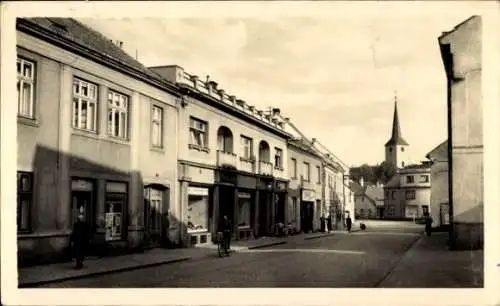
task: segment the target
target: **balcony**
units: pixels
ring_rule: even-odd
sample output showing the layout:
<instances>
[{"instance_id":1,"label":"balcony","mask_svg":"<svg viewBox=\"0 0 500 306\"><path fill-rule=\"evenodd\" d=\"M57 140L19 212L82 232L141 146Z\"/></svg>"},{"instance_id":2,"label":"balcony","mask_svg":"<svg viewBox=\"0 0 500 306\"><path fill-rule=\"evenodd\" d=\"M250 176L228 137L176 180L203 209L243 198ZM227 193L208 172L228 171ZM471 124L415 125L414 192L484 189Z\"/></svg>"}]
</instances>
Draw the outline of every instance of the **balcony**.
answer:
<instances>
[{"instance_id":1,"label":"balcony","mask_svg":"<svg viewBox=\"0 0 500 306\"><path fill-rule=\"evenodd\" d=\"M228 152L226 152L218 150L217 153L217 167L228 166L236 168L237 168L237 158L236 154Z\"/></svg>"},{"instance_id":2,"label":"balcony","mask_svg":"<svg viewBox=\"0 0 500 306\"><path fill-rule=\"evenodd\" d=\"M255 173L255 160L248 159L243 157L240 157L240 167L238 168L239 170L251 173Z\"/></svg>"},{"instance_id":3,"label":"balcony","mask_svg":"<svg viewBox=\"0 0 500 306\"><path fill-rule=\"evenodd\" d=\"M265 161L259 161L259 174L264 175L268 175L272 176L273 174L273 164L269 162Z\"/></svg>"}]
</instances>

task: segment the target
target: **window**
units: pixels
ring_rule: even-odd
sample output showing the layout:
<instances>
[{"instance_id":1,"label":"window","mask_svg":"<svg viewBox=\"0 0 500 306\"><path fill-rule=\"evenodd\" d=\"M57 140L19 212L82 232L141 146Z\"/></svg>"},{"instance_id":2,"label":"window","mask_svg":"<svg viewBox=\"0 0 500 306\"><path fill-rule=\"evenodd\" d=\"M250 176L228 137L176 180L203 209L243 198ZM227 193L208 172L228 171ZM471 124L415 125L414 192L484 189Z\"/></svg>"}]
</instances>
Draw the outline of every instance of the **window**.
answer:
<instances>
[{"instance_id":1,"label":"window","mask_svg":"<svg viewBox=\"0 0 500 306\"><path fill-rule=\"evenodd\" d=\"M401 152L404 152L404 147L401 147Z\"/></svg>"},{"instance_id":2,"label":"window","mask_svg":"<svg viewBox=\"0 0 500 306\"><path fill-rule=\"evenodd\" d=\"M392 152L392 147L389 147L389 152Z\"/></svg>"},{"instance_id":3,"label":"window","mask_svg":"<svg viewBox=\"0 0 500 306\"><path fill-rule=\"evenodd\" d=\"M316 166L317 174L317 183L320 184L321 184L321 170L320 166Z\"/></svg>"},{"instance_id":4,"label":"window","mask_svg":"<svg viewBox=\"0 0 500 306\"><path fill-rule=\"evenodd\" d=\"M253 158L253 140L250 138L245 136L241 136L241 145L243 149L242 156L244 158L248 160Z\"/></svg>"},{"instance_id":5,"label":"window","mask_svg":"<svg viewBox=\"0 0 500 306\"><path fill-rule=\"evenodd\" d=\"M32 62L18 57L17 62L17 89L18 111L18 115L29 118L34 118L34 101L35 79L35 64Z\"/></svg>"},{"instance_id":6,"label":"window","mask_svg":"<svg viewBox=\"0 0 500 306\"><path fill-rule=\"evenodd\" d=\"M278 148L275 148L275 168L282 169L283 167L282 159L283 157L283 153L282 149Z\"/></svg>"},{"instance_id":7,"label":"window","mask_svg":"<svg viewBox=\"0 0 500 306\"><path fill-rule=\"evenodd\" d=\"M153 147L162 148L163 146L163 108L159 107L160 106L153 105L152 108L151 120L152 124L151 133L152 145Z\"/></svg>"},{"instance_id":8,"label":"window","mask_svg":"<svg viewBox=\"0 0 500 306\"><path fill-rule=\"evenodd\" d=\"M410 184L413 183L414 183L414 177L412 175L408 175L407 177L406 175L406 182Z\"/></svg>"},{"instance_id":9,"label":"window","mask_svg":"<svg viewBox=\"0 0 500 306\"><path fill-rule=\"evenodd\" d=\"M33 187L33 177L32 173L26 172L18 172L17 175L17 231L30 231L30 220L31 218L30 213L32 201Z\"/></svg>"},{"instance_id":10,"label":"window","mask_svg":"<svg viewBox=\"0 0 500 306\"><path fill-rule=\"evenodd\" d=\"M291 178L296 179L297 177L297 160L295 158L291 158L291 162L290 173Z\"/></svg>"},{"instance_id":11,"label":"window","mask_svg":"<svg viewBox=\"0 0 500 306\"><path fill-rule=\"evenodd\" d=\"M407 190L406 193L406 200L414 200L415 198L415 190Z\"/></svg>"},{"instance_id":12,"label":"window","mask_svg":"<svg viewBox=\"0 0 500 306\"><path fill-rule=\"evenodd\" d=\"M128 96L109 90L108 95L108 135L119 138L126 139L128 132L128 105L129 100Z\"/></svg>"},{"instance_id":13,"label":"window","mask_svg":"<svg viewBox=\"0 0 500 306\"><path fill-rule=\"evenodd\" d=\"M428 183L429 181L429 176L427 175L421 175L420 178L420 182L423 183Z\"/></svg>"},{"instance_id":14,"label":"window","mask_svg":"<svg viewBox=\"0 0 500 306\"><path fill-rule=\"evenodd\" d=\"M395 200L396 198L396 191L392 191L392 199Z\"/></svg>"},{"instance_id":15,"label":"window","mask_svg":"<svg viewBox=\"0 0 500 306\"><path fill-rule=\"evenodd\" d=\"M330 175L328 175L328 185L329 187L333 187L333 177Z\"/></svg>"},{"instance_id":16,"label":"window","mask_svg":"<svg viewBox=\"0 0 500 306\"><path fill-rule=\"evenodd\" d=\"M204 121L191 117L190 120L190 144L196 146L200 148L205 148L208 146L207 141L208 140L207 135L207 123Z\"/></svg>"},{"instance_id":17,"label":"window","mask_svg":"<svg viewBox=\"0 0 500 306\"><path fill-rule=\"evenodd\" d=\"M73 115L72 126L75 128L95 132L97 131L97 101L98 89L97 85L91 83L77 78L73 79Z\"/></svg>"},{"instance_id":18,"label":"window","mask_svg":"<svg viewBox=\"0 0 500 306\"><path fill-rule=\"evenodd\" d=\"M108 241L124 239L125 235L124 227L125 225L126 201L127 197L127 184L119 182L106 182L105 209L105 218L106 230L105 239Z\"/></svg>"},{"instance_id":19,"label":"window","mask_svg":"<svg viewBox=\"0 0 500 306\"><path fill-rule=\"evenodd\" d=\"M429 206L427 205L422 205L422 214L424 215L428 213L429 213Z\"/></svg>"},{"instance_id":20,"label":"window","mask_svg":"<svg viewBox=\"0 0 500 306\"><path fill-rule=\"evenodd\" d=\"M305 162L303 164L303 177L304 181L310 181L310 167L309 163Z\"/></svg>"},{"instance_id":21,"label":"window","mask_svg":"<svg viewBox=\"0 0 500 306\"><path fill-rule=\"evenodd\" d=\"M209 229L209 218L210 214L209 209L209 189L200 187L196 187L188 186L188 203L187 214L188 222L187 226L188 228L188 232L197 232L195 231L205 232Z\"/></svg>"},{"instance_id":22,"label":"window","mask_svg":"<svg viewBox=\"0 0 500 306\"><path fill-rule=\"evenodd\" d=\"M360 209L360 215L363 216L364 216L364 209Z\"/></svg>"}]
</instances>

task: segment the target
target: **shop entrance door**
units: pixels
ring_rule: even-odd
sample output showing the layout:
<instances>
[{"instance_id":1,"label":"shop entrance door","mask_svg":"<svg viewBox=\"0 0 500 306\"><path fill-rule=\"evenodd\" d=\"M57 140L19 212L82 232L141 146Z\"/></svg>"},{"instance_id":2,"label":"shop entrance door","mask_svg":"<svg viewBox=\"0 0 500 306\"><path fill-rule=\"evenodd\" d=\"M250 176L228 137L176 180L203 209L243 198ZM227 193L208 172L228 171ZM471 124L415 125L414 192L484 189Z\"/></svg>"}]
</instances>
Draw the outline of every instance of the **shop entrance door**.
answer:
<instances>
[{"instance_id":1,"label":"shop entrance door","mask_svg":"<svg viewBox=\"0 0 500 306\"><path fill-rule=\"evenodd\" d=\"M92 181L82 180L73 180L72 183L71 199L72 221L72 226L77 221L80 214L84 216L84 221L87 222L89 231L89 238L94 232L94 220L93 216L94 208L94 191L93 189L94 185Z\"/></svg>"},{"instance_id":2,"label":"shop entrance door","mask_svg":"<svg viewBox=\"0 0 500 306\"><path fill-rule=\"evenodd\" d=\"M305 202L301 202L301 228L304 233L308 233L308 232L313 230L314 207L314 202L307 202L303 201Z\"/></svg>"}]
</instances>

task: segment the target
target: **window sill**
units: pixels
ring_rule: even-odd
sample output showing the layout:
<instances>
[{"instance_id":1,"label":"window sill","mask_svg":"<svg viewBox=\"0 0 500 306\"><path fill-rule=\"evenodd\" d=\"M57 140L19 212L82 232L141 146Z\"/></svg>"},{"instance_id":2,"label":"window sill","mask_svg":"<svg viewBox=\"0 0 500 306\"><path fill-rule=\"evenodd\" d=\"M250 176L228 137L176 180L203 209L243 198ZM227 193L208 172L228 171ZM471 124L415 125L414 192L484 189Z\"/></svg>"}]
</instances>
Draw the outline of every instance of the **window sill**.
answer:
<instances>
[{"instance_id":1,"label":"window sill","mask_svg":"<svg viewBox=\"0 0 500 306\"><path fill-rule=\"evenodd\" d=\"M40 125L40 121L39 121L35 118L31 118L19 115L18 114L17 121L20 124L36 127L39 127Z\"/></svg>"},{"instance_id":2,"label":"window sill","mask_svg":"<svg viewBox=\"0 0 500 306\"><path fill-rule=\"evenodd\" d=\"M165 149L164 147L152 146L151 145L150 150L158 153L163 153L161 154L165 153Z\"/></svg>"},{"instance_id":3,"label":"window sill","mask_svg":"<svg viewBox=\"0 0 500 306\"><path fill-rule=\"evenodd\" d=\"M72 132L73 135L76 135L88 137L99 139L99 136L96 131L92 131L79 129L73 127Z\"/></svg>"},{"instance_id":4,"label":"window sill","mask_svg":"<svg viewBox=\"0 0 500 306\"><path fill-rule=\"evenodd\" d=\"M110 141L119 143L124 144L130 144L130 139L126 138L123 138L115 136L109 135L105 135L107 136L106 139Z\"/></svg>"},{"instance_id":5,"label":"window sill","mask_svg":"<svg viewBox=\"0 0 500 306\"><path fill-rule=\"evenodd\" d=\"M274 167L275 170L282 171L285 169L281 167Z\"/></svg>"},{"instance_id":6,"label":"window sill","mask_svg":"<svg viewBox=\"0 0 500 306\"><path fill-rule=\"evenodd\" d=\"M243 157L240 157L240 161L246 162L254 164L255 162L255 160Z\"/></svg>"},{"instance_id":7,"label":"window sill","mask_svg":"<svg viewBox=\"0 0 500 306\"><path fill-rule=\"evenodd\" d=\"M188 148L192 150L202 151L209 154L210 150L208 147L202 147L194 144L190 144L189 143Z\"/></svg>"}]
</instances>

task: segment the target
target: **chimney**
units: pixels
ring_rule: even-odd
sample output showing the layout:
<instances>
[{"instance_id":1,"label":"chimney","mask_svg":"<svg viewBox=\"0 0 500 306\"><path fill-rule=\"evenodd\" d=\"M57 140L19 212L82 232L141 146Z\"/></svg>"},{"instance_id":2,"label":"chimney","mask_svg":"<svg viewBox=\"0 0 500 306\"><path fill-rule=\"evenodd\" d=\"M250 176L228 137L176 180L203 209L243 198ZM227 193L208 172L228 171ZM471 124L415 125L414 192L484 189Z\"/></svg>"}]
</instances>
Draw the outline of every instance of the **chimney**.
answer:
<instances>
[{"instance_id":1,"label":"chimney","mask_svg":"<svg viewBox=\"0 0 500 306\"><path fill-rule=\"evenodd\" d=\"M192 75L191 74L190 79L193 83L193 87L196 89L198 84L198 80L199 80L198 76L194 75Z\"/></svg>"},{"instance_id":2,"label":"chimney","mask_svg":"<svg viewBox=\"0 0 500 306\"><path fill-rule=\"evenodd\" d=\"M230 95L232 96L229 96L229 100L234 104L236 103L236 97L234 95Z\"/></svg>"},{"instance_id":3,"label":"chimney","mask_svg":"<svg viewBox=\"0 0 500 306\"><path fill-rule=\"evenodd\" d=\"M273 116L280 115L280 109L278 108L273 108L272 111Z\"/></svg>"},{"instance_id":4,"label":"chimney","mask_svg":"<svg viewBox=\"0 0 500 306\"><path fill-rule=\"evenodd\" d=\"M312 138L311 141L312 145L313 144L316 142L316 138Z\"/></svg>"},{"instance_id":5,"label":"chimney","mask_svg":"<svg viewBox=\"0 0 500 306\"><path fill-rule=\"evenodd\" d=\"M217 91L219 95L221 100L224 100L224 96L225 92L223 89L220 89Z\"/></svg>"},{"instance_id":6,"label":"chimney","mask_svg":"<svg viewBox=\"0 0 500 306\"><path fill-rule=\"evenodd\" d=\"M123 47L123 41L117 40L115 41L117 42L115 42L118 47L121 48Z\"/></svg>"}]
</instances>

